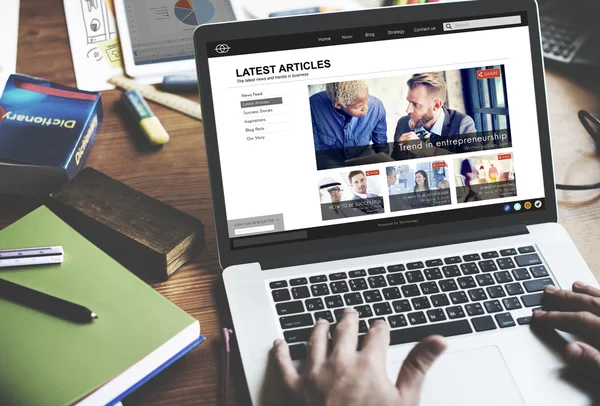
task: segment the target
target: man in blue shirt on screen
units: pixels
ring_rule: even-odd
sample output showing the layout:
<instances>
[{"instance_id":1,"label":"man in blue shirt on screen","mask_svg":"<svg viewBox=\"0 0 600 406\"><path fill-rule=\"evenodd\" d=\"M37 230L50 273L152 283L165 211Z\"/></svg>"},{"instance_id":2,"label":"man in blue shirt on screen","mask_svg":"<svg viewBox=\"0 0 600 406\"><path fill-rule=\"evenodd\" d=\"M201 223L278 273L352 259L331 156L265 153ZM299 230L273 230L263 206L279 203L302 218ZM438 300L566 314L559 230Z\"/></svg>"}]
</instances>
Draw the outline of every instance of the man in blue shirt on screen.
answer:
<instances>
[{"instance_id":1,"label":"man in blue shirt on screen","mask_svg":"<svg viewBox=\"0 0 600 406\"><path fill-rule=\"evenodd\" d=\"M318 169L325 169L346 166L346 161L350 159L372 155L381 152L388 154L386 114L382 101L373 96L369 95L367 84L363 81L347 81L326 84L326 90L315 94L310 97L310 103L314 140Z\"/></svg>"}]
</instances>

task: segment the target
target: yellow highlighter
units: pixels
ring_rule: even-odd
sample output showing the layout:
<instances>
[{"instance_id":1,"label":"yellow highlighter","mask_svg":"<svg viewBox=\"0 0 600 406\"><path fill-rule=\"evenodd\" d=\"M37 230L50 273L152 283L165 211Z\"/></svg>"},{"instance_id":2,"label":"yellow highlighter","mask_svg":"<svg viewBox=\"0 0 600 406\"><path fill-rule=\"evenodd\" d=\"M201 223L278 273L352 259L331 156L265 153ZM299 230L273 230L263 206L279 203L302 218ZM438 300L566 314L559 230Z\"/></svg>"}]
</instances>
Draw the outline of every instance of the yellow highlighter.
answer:
<instances>
[{"instance_id":1,"label":"yellow highlighter","mask_svg":"<svg viewBox=\"0 0 600 406\"><path fill-rule=\"evenodd\" d=\"M166 144L169 140L169 136L157 117L154 114L151 110L141 94L136 89L123 93L123 100L126 105L139 123L140 128L152 145L161 145Z\"/></svg>"}]
</instances>

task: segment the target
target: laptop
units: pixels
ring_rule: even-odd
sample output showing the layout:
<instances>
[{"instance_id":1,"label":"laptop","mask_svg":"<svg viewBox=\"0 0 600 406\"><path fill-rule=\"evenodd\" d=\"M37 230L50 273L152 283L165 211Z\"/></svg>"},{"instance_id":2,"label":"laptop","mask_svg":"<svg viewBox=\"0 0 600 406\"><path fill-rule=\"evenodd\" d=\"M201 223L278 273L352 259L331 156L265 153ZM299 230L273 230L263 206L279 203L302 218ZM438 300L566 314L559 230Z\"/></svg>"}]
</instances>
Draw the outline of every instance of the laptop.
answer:
<instances>
[{"instance_id":1,"label":"laptop","mask_svg":"<svg viewBox=\"0 0 600 406\"><path fill-rule=\"evenodd\" d=\"M567 289L578 279L597 287L597 282L558 219L537 4L531 0L506 0L424 5L199 26L194 36L220 264L252 404L266 404L270 393L269 353L275 338L285 338L300 369L306 353L306 343L316 319L325 318L334 326L346 306L359 310L361 338L376 319L384 319L392 328L386 368L393 383L404 358L417 341L433 333L448 337L449 348L428 374L422 396L422 405L589 405L588 396L562 377L563 359L529 328L531 311L541 306L542 291L549 283ZM353 159L380 153L390 156L390 162L359 163Z\"/></svg>"}]
</instances>

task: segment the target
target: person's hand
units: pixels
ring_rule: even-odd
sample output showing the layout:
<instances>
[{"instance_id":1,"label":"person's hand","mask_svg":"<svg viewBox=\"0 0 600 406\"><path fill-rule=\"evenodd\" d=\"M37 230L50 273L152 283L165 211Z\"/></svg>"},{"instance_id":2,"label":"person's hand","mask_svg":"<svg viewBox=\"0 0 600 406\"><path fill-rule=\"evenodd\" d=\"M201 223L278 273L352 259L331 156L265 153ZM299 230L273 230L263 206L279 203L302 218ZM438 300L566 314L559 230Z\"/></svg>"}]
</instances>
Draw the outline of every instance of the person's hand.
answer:
<instances>
[{"instance_id":1,"label":"person's hand","mask_svg":"<svg viewBox=\"0 0 600 406\"><path fill-rule=\"evenodd\" d=\"M420 140L420 139L417 134L413 131L410 132L402 134L399 140L400 143L405 143L411 141L415 141Z\"/></svg>"},{"instance_id":2,"label":"person's hand","mask_svg":"<svg viewBox=\"0 0 600 406\"><path fill-rule=\"evenodd\" d=\"M581 341L577 341L567 344L564 349L564 354L567 361L573 365L586 369L590 369L597 373L600 371L600 328L600 290L580 282L575 282L572 287L573 291L560 290L553 286L547 286L544 292L543 301L543 311L538 310L533 312L532 326L556 329L576 335Z\"/></svg>"},{"instance_id":3,"label":"person's hand","mask_svg":"<svg viewBox=\"0 0 600 406\"><path fill-rule=\"evenodd\" d=\"M440 336L432 336L425 339L414 347L405 360L401 368L395 386L388 378L386 371L386 356L390 340L389 326L384 321L377 321L369 330L365 338L361 351L357 352L358 338L358 314L353 308L347 308L342 319L334 329L332 349L328 352L328 341L329 323L325 320L317 321L307 345L307 355L304 372L299 374L292 362L287 344L282 340L276 340L273 349L273 356L282 378L285 388L297 405L319 406L323 405L332 406L342 405L347 406L418 406L422 384L426 373L434 361L446 349L446 341Z\"/></svg>"}]
</instances>

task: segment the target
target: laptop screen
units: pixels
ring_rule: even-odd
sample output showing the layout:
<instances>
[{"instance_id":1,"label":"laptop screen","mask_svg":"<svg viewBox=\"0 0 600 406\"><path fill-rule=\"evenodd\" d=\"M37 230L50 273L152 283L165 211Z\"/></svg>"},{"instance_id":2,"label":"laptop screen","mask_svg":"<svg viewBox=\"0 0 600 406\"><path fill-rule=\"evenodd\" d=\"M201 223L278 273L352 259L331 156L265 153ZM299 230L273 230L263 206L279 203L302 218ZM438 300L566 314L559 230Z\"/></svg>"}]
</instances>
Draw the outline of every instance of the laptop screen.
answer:
<instances>
[{"instance_id":1,"label":"laptop screen","mask_svg":"<svg viewBox=\"0 0 600 406\"><path fill-rule=\"evenodd\" d=\"M292 241L329 238L389 229L408 228L540 210L545 208L544 188L530 40L526 12L464 19L440 20L208 43L209 68L230 244L233 250Z\"/></svg>"}]
</instances>

